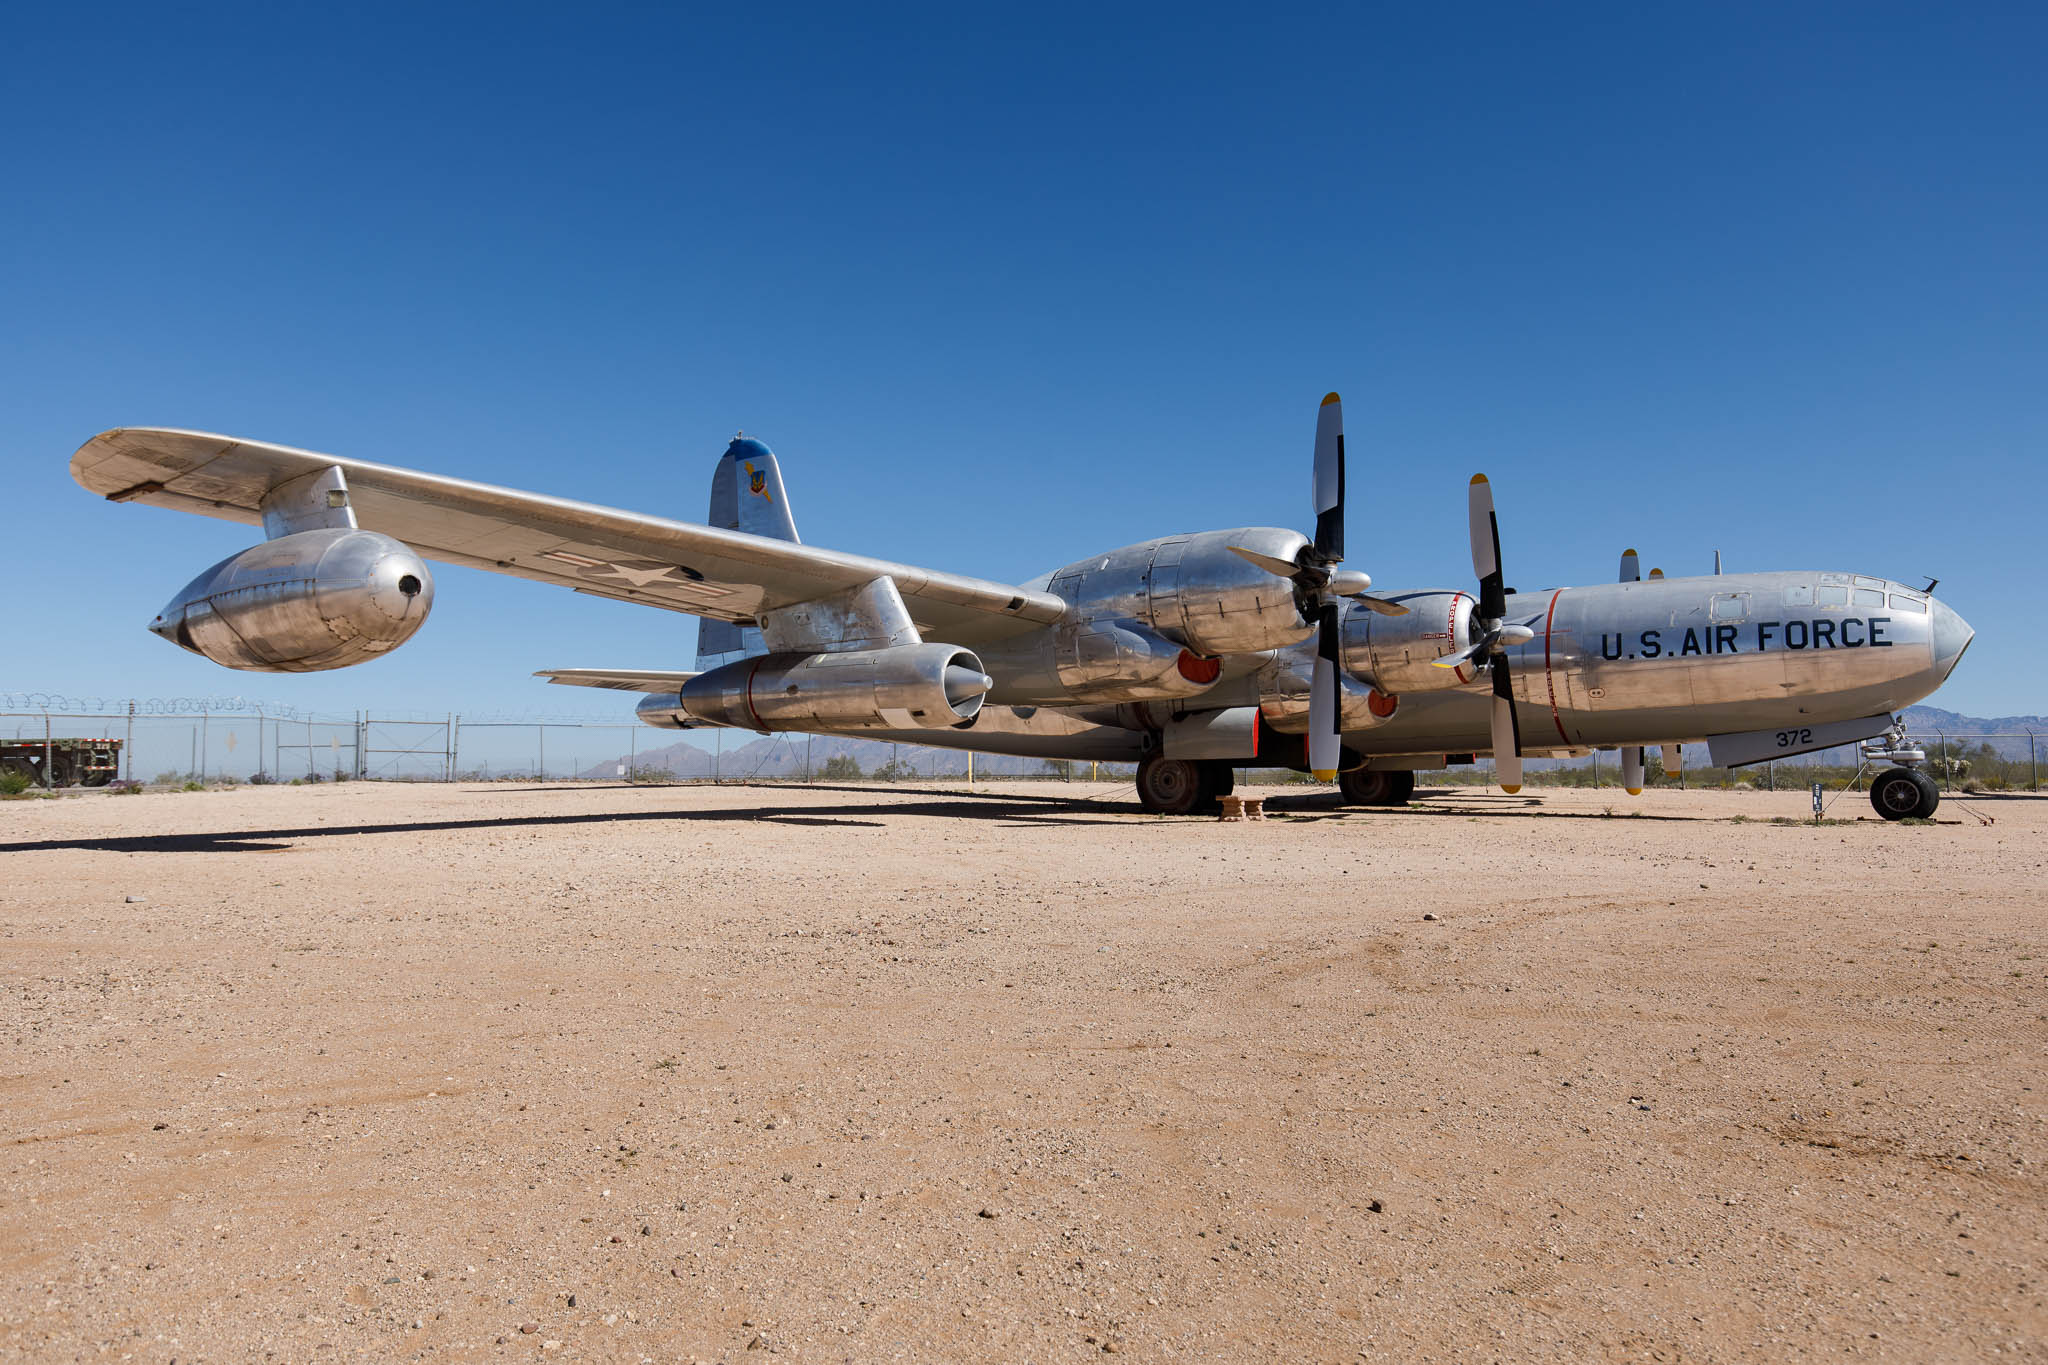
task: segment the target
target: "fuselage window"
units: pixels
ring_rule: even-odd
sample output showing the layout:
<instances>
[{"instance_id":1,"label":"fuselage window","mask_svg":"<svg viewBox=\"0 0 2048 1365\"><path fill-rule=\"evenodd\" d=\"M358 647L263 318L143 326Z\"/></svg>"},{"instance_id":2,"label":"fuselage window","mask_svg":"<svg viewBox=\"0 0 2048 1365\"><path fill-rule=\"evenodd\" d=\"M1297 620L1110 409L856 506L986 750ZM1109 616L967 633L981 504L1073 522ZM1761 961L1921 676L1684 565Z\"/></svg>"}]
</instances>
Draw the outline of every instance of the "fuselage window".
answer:
<instances>
[{"instance_id":1,"label":"fuselage window","mask_svg":"<svg viewBox=\"0 0 2048 1365\"><path fill-rule=\"evenodd\" d=\"M1727 595L1714 597L1711 604L1711 618L1718 621L1735 621L1744 619L1747 613L1747 595Z\"/></svg>"},{"instance_id":2,"label":"fuselage window","mask_svg":"<svg viewBox=\"0 0 2048 1365\"><path fill-rule=\"evenodd\" d=\"M1816 605L1824 607L1847 607L1849 591L1846 587L1824 586L1816 590Z\"/></svg>"}]
</instances>

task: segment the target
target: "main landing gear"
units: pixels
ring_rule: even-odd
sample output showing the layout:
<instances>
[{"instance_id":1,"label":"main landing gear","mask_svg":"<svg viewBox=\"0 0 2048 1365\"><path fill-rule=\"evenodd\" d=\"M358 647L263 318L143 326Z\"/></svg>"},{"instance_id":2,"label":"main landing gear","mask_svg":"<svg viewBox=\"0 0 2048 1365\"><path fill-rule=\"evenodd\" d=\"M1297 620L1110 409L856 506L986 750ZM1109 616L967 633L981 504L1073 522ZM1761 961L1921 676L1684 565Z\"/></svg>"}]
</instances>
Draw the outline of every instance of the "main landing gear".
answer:
<instances>
[{"instance_id":1,"label":"main landing gear","mask_svg":"<svg viewBox=\"0 0 2048 1365\"><path fill-rule=\"evenodd\" d=\"M1338 784L1343 803L1347 805L1382 806L1400 806L1408 803L1416 786L1414 771L1358 768L1338 774Z\"/></svg>"},{"instance_id":2,"label":"main landing gear","mask_svg":"<svg viewBox=\"0 0 2048 1365\"><path fill-rule=\"evenodd\" d=\"M1234 770L1228 762L1170 759L1153 753L1142 761L1137 770L1136 785L1141 807L1148 813L1181 815L1214 809L1219 798L1231 794L1234 788Z\"/></svg>"},{"instance_id":3,"label":"main landing gear","mask_svg":"<svg viewBox=\"0 0 2048 1365\"><path fill-rule=\"evenodd\" d=\"M1925 761L1925 751L1911 744L1903 723L1896 723L1885 735L1866 743L1863 754L1866 762L1890 762L1898 765L1881 772L1871 783L1870 796L1873 807L1883 819L1931 818L1940 803L1940 790L1935 780L1915 765Z\"/></svg>"}]
</instances>

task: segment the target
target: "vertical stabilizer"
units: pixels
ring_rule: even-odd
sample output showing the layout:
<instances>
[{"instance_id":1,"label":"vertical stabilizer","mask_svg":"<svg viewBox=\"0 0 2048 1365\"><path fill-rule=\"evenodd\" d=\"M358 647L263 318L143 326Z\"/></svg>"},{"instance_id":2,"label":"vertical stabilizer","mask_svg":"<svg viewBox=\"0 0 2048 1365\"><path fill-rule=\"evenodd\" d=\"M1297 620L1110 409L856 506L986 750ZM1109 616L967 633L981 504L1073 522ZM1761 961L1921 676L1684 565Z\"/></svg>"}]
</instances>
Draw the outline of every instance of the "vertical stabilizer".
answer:
<instances>
[{"instance_id":1,"label":"vertical stabilizer","mask_svg":"<svg viewBox=\"0 0 2048 1365\"><path fill-rule=\"evenodd\" d=\"M715 467L706 522L710 526L793 542L799 541L779 465L769 446L759 440L739 436L734 439ZM758 629L707 618L700 620L696 667L701 672L744 656L766 652Z\"/></svg>"}]
</instances>

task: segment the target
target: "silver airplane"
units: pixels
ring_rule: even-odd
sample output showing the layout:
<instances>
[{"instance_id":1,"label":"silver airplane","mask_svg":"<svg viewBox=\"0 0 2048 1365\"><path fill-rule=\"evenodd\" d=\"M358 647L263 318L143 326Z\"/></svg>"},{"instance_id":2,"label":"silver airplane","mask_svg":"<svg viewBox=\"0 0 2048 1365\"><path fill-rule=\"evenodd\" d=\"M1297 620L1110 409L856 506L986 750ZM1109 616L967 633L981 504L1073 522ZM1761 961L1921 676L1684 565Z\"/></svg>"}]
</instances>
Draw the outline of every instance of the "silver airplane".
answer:
<instances>
[{"instance_id":1,"label":"silver airplane","mask_svg":"<svg viewBox=\"0 0 2048 1365\"><path fill-rule=\"evenodd\" d=\"M366 661L405 643L426 619L434 596L429 557L703 618L693 669L546 669L550 682L645 693L636 714L654 727L846 734L1014 755L1136 763L1138 800L1147 811L1187 814L1230 792L1238 767L1291 767L1333 781L1351 804L1401 805L1421 772L1491 756L1503 790L1520 790L1523 759L1619 749L1625 787L1641 791L1646 749L1705 741L1714 764L1736 767L1858 742L1890 767L1873 782L1872 803L1888 819L1931 815L1940 796L1893 713L1937 689L1973 639L1970 626L1927 592L1878 577L1818 570L1645 579L1631 549L1615 583L1520 593L1505 586L1491 485L1473 477L1467 504L1476 586L1373 594L1369 575L1345 567L1342 403L1331 393L1319 409L1313 460L1314 533L1255 526L1168 536L1086 557L1023 585L999 583L803 545L776 458L762 441L736 436L715 468L707 524L698 525L226 436L166 429L117 428L90 439L71 460L72 477L93 493L262 526L267 540L206 570L175 596L149 629L227 668L276 672L319 671Z\"/></svg>"}]
</instances>

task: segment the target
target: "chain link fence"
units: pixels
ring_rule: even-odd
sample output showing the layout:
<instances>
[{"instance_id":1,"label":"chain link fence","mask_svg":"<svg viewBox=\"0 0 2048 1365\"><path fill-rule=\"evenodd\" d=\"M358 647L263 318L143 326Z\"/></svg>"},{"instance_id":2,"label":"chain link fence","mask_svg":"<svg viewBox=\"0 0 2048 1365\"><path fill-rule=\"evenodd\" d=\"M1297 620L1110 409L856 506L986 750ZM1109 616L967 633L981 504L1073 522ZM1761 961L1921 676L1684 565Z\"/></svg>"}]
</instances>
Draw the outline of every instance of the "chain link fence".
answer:
<instances>
[{"instance_id":1,"label":"chain link fence","mask_svg":"<svg viewBox=\"0 0 2048 1365\"><path fill-rule=\"evenodd\" d=\"M120 699L0 692L0 763L26 763L36 774L67 771L58 753L87 742L118 745L116 768L103 776L144 783L366 780L432 781L609 779L686 781L801 780L835 776L824 753L813 763L811 737L779 734L765 748L750 735L707 733L708 751L678 747L672 732L655 732L631 719L392 714L369 711L327 716L238 697ZM1985 733L1916 728L1911 733L1943 785L2038 792L2048 751L2048 729ZM1857 769L1863 763L1859 744L1754 766L1733 775L1708 767L1705 745L1686 745L1683 781L1711 785L1737 780L1761 787L1804 786L1823 769ZM964 751L892 745L890 759L874 775L907 778L955 776L968 769ZM1531 772L1593 785L1620 785L1619 756L1597 752L1589 758L1529 762Z\"/></svg>"}]
</instances>

